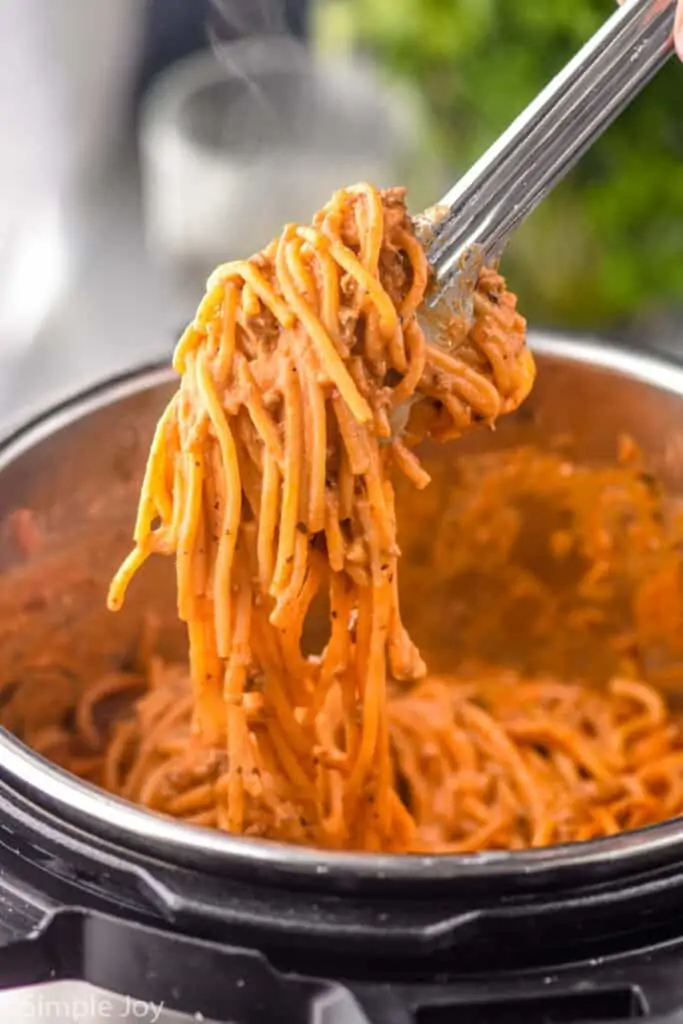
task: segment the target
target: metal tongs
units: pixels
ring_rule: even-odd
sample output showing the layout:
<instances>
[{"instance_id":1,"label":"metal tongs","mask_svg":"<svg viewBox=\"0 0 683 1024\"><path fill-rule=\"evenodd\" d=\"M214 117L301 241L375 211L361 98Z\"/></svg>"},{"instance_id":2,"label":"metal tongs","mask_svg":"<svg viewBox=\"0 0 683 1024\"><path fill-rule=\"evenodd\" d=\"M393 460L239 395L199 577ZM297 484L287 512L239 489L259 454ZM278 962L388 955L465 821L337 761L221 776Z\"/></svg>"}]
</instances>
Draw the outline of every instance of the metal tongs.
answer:
<instances>
[{"instance_id":1,"label":"metal tongs","mask_svg":"<svg viewBox=\"0 0 683 1024\"><path fill-rule=\"evenodd\" d=\"M448 193L439 205L422 217L422 228L428 259L434 273L434 285L427 304L435 313L434 328L438 324L440 306L471 319L473 290L483 265L496 265L513 232L629 104L672 54L676 0L627 0L606 23ZM438 342L438 330L430 331L433 341ZM647 140L635 140L634 145L647 145Z\"/></svg>"}]
</instances>

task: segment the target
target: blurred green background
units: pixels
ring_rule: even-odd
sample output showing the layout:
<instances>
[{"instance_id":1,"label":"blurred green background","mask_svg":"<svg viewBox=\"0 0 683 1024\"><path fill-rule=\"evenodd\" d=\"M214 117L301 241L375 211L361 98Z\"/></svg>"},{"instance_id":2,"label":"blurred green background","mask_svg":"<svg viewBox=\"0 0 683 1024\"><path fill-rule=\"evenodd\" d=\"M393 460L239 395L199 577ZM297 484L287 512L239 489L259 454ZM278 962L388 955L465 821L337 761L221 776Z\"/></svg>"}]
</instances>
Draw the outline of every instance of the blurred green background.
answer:
<instances>
[{"instance_id":1,"label":"blurred green background","mask_svg":"<svg viewBox=\"0 0 683 1024\"><path fill-rule=\"evenodd\" d=\"M683 309L683 68L673 60L516 235L504 260L504 272L523 299L524 312L535 324L608 330L678 318ZM429 142L427 159L440 158L452 180L471 164L612 12L611 0L433 0L331 0L318 8L318 32L322 40L368 53L386 74L420 94Z\"/></svg>"}]
</instances>

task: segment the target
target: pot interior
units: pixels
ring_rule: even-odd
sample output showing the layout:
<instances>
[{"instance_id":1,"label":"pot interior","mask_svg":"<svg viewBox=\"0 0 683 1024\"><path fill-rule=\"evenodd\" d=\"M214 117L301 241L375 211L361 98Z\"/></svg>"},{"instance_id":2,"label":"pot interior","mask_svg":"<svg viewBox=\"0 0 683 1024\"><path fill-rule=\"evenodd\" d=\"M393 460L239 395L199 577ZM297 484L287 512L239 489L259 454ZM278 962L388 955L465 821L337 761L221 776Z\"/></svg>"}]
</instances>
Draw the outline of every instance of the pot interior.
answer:
<instances>
[{"instance_id":1,"label":"pot interior","mask_svg":"<svg viewBox=\"0 0 683 1024\"><path fill-rule=\"evenodd\" d=\"M529 673L550 673L561 679L585 678L603 681L618 669L621 652L607 640L634 632L634 607L644 574L661 572L661 559L624 560L623 577L608 599L597 585L593 597L580 585L586 567L553 557L553 540L566 526L566 509L552 491L538 500L517 484L502 492L516 518L514 544L495 548L508 520L484 498L491 479L498 479L512 452L530 448L553 466L613 467L627 434L644 454L643 480L666 493L665 512L675 518L683 482L683 374L664 364L589 345L538 336L532 342L538 361L538 385L520 412L501 421L495 432L481 430L456 443L424 451L433 486L420 494L399 489L399 536L404 556L400 567L404 620L434 672L463 671L476 660ZM185 634L176 621L173 560L154 558L133 582L123 611L114 616L105 609L105 598L111 574L129 548L138 491L155 422L176 383L171 371L157 370L108 386L51 414L7 442L0 456L0 722L21 740L32 730L68 723L80 690L97 675L130 667L151 620L159 655L183 661L186 650ZM643 674L666 684L675 701L679 677L683 687L683 652L675 632L656 628L641 639ZM542 588L511 594L511 574L541 580ZM180 846L191 832L199 846L209 833L170 822ZM323 623L309 623L311 642L321 640ZM627 539L628 523L615 520L613 530ZM268 844L245 841L247 852Z\"/></svg>"}]
</instances>

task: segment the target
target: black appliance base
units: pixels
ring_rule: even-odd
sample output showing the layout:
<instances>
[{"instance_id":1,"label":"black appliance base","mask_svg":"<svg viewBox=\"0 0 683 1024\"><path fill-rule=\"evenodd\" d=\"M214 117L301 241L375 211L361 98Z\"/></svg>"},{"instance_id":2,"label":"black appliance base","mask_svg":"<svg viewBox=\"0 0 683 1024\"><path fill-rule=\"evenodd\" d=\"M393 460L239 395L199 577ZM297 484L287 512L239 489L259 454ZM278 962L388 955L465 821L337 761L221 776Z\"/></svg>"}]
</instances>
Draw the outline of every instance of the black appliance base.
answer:
<instances>
[{"instance_id":1,"label":"black appliance base","mask_svg":"<svg viewBox=\"0 0 683 1024\"><path fill-rule=\"evenodd\" d=\"M384 901L357 894L333 895L211 876L134 854L63 824L0 782L0 988L11 988L70 978L205 1019L236 1024L554 1024L645 1020L655 1024L683 1023L683 869L661 867L616 885L538 898L449 901L448 896Z\"/></svg>"}]
</instances>

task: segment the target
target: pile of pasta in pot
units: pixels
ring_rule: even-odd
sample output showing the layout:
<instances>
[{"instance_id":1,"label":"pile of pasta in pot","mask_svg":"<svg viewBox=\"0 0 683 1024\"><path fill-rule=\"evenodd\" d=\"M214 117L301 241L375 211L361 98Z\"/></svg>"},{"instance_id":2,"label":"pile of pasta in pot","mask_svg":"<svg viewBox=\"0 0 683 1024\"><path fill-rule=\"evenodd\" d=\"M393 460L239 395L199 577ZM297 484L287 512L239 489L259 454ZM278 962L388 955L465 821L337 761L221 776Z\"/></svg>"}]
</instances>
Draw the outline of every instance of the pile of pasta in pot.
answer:
<instances>
[{"instance_id":1,"label":"pile of pasta in pot","mask_svg":"<svg viewBox=\"0 0 683 1024\"><path fill-rule=\"evenodd\" d=\"M594 837L670 816L683 805L683 771L672 784L669 761L683 765L679 728L656 690L633 679L614 679L606 689L480 670L470 678L430 675L400 616L396 481L402 477L419 490L431 482L414 449L423 440L445 441L517 408L533 386L534 368L515 298L495 271L483 270L476 287L473 322L446 321L438 348L426 338L418 313L429 284L429 267L401 191L361 185L338 192L309 226L288 225L274 242L250 260L219 266L174 355L180 383L158 423L143 481L131 552L112 581L108 606L120 609L129 582L152 554L175 557L179 617L187 626L190 666L165 664L149 650L136 669L95 680L80 699L74 731L32 737L35 747L104 788L164 814L235 833L335 849L453 852L526 847ZM329 629L313 653L304 639L310 612L323 606ZM126 698L129 710L104 729L97 708L118 695Z\"/></svg>"}]
</instances>

